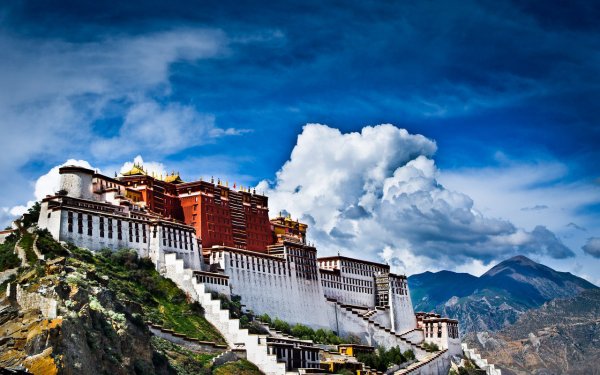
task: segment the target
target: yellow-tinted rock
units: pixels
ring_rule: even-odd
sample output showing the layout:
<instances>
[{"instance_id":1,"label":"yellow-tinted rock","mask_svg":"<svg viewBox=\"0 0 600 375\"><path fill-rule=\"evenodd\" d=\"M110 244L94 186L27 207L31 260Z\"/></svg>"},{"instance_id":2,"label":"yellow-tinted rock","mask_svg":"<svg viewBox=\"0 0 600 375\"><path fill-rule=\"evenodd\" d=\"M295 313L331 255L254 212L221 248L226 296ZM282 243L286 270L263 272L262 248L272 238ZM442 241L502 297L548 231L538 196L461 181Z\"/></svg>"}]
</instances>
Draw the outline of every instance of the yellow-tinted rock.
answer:
<instances>
[{"instance_id":1,"label":"yellow-tinted rock","mask_svg":"<svg viewBox=\"0 0 600 375\"><path fill-rule=\"evenodd\" d=\"M23 362L23 366L27 368L29 371L35 375L55 375L58 373L58 369L54 360L51 355L52 353L52 349L53 348L49 347L40 354L25 358Z\"/></svg>"}]
</instances>

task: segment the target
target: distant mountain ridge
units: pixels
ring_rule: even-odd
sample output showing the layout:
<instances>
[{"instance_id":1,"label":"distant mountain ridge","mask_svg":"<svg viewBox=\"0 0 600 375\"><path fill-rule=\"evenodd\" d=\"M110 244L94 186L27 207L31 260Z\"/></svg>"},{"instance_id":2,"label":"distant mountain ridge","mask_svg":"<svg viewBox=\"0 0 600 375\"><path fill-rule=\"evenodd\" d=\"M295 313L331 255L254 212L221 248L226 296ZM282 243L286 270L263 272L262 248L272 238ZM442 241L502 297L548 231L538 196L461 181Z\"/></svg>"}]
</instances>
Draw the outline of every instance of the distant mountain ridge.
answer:
<instances>
[{"instance_id":1,"label":"distant mountain ridge","mask_svg":"<svg viewBox=\"0 0 600 375\"><path fill-rule=\"evenodd\" d=\"M460 320L461 333L487 330L497 330L516 321L521 314L528 310L539 306L552 299L573 296L590 289L598 289L593 284L568 272L560 272L531 260L524 256L516 256L498 264L479 277L464 273L457 273L449 271L429 272L410 276L408 280L415 311L434 311Z\"/></svg>"},{"instance_id":2,"label":"distant mountain ridge","mask_svg":"<svg viewBox=\"0 0 600 375\"><path fill-rule=\"evenodd\" d=\"M480 332L467 334L464 340L471 348L475 348L486 359L502 369L502 374L600 374L599 364L600 358L600 289L591 289L569 298L554 299L538 308L530 310L521 315L517 322L496 332Z\"/></svg>"}]
</instances>

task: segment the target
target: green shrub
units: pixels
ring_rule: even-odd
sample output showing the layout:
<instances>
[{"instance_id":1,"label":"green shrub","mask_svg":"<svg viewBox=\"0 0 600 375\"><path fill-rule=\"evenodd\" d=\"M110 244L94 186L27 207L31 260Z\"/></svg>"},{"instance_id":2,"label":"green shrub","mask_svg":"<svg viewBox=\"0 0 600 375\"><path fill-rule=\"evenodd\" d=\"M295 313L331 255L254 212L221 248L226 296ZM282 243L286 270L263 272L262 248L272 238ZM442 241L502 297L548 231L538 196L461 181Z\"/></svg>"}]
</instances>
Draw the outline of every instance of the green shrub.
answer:
<instances>
[{"instance_id":1,"label":"green shrub","mask_svg":"<svg viewBox=\"0 0 600 375\"><path fill-rule=\"evenodd\" d=\"M439 351L439 346L434 343L425 343L421 345L426 351L430 352L434 352Z\"/></svg>"},{"instance_id":2,"label":"green shrub","mask_svg":"<svg viewBox=\"0 0 600 375\"><path fill-rule=\"evenodd\" d=\"M358 360L366 365L379 371L386 371L390 366L399 365L408 361L414 359L414 353L408 350L402 353L399 347L397 346L387 350L380 346L374 353L362 353L357 355Z\"/></svg>"},{"instance_id":3,"label":"green shrub","mask_svg":"<svg viewBox=\"0 0 600 375\"><path fill-rule=\"evenodd\" d=\"M269 324L271 324L272 321L270 316L269 315L265 313L266 314L262 314L259 318L262 322Z\"/></svg>"},{"instance_id":4,"label":"green shrub","mask_svg":"<svg viewBox=\"0 0 600 375\"><path fill-rule=\"evenodd\" d=\"M15 268L20 266L21 262L17 254L15 253L14 248L18 240L14 234L12 234L6 238L4 243L0 244L0 271L4 271L8 269Z\"/></svg>"},{"instance_id":5,"label":"green shrub","mask_svg":"<svg viewBox=\"0 0 600 375\"><path fill-rule=\"evenodd\" d=\"M290 326L288 323L276 318L272 323L272 327L276 330L283 332L287 334L291 334L291 331Z\"/></svg>"},{"instance_id":6,"label":"green shrub","mask_svg":"<svg viewBox=\"0 0 600 375\"><path fill-rule=\"evenodd\" d=\"M40 252L45 255L47 259L51 259L62 256L67 256L69 253L65 248L55 241L50 233L47 229L36 230L37 237L38 236L36 244Z\"/></svg>"},{"instance_id":7,"label":"green shrub","mask_svg":"<svg viewBox=\"0 0 600 375\"><path fill-rule=\"evenodd\" d=\"M27 213L24 214L21 223L25 228L30 228L33 224L37 224L37 223L39 219L40 211L41 207L40 202L36 202L32 207L28 209Z\"/></svg>"}]
</instances>

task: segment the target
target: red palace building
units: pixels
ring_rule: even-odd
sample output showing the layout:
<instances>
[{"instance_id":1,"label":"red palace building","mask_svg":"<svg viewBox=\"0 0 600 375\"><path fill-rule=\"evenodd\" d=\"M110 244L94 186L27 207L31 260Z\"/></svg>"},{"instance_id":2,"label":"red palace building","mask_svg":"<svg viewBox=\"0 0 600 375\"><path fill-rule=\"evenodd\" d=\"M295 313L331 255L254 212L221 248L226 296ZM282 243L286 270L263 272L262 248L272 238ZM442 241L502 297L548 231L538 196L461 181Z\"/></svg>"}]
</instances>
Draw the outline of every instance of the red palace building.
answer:
<instances>
[{"instance_id":1,"label":"red palace building","mask_svg":"<svg viewBox=\"0 0 600 375\"><path fill-rule=\"evenodd\" d=\"M123 173L119 179L127 188L141 192L141 199L149 210L166 217L181 221L194 227L197 235L202 241L202 248L209 248L215 245L220 245L267 253L267 247L276 242L268 213L268 198L253 191L240 189L231 189L218 181L217 183L204 181L184 182L175 172L165 177L148 174L141 165L135 165L130 171Z\"/></svg>"}]
</instances>

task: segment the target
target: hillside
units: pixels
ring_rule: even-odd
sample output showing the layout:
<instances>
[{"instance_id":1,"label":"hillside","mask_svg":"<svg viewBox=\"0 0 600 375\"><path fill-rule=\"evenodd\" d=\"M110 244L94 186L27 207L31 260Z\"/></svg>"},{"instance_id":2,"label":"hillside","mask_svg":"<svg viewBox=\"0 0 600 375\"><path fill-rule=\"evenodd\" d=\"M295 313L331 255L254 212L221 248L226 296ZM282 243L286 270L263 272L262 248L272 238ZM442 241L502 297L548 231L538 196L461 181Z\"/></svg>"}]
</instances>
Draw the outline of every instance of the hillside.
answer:
<instances>
[{"instance_id":1,"label":"hillside","mask_svg":"<svg viewBox=\"0 0 600 375\"><path fill-rule=\"evenodd\" d=\"M575 295L583 291L598 288L585 280L566 272L559 272L522 256L516 256L500 263L480 277L476 277L469 274L444 271L434 273L428 272L411 276L408 279L415 311L433 311L460 320L460 333L490 330L497 330L516 321L521 314L530 309L537 307L552 299Z\"/></svg>"},{"instance_id":2,"label":"hillside","mask_svg":"<svg viewBox=\"0 0 600 375\"><path fill-rule=\"evenodd\" d=\"M64 248L53 240L47 232L37 232L37 246L47 260L31 262L7 282L0 285L0 330L4 333L0 343L0 368L26 369L35 374L207 374L218 371L210 366L210 360L218 354L187 349L152 335L146 323L150 322L188 337L224 344L224 340L216 329L204 319L202 306L188 302L187 297L173 282L160 276L149 260L137 258L136 253L125 250L95 254L74 247ZM254 366L244 361L224 366L246 368L248 374L258 374ZM7 285L10 285L11 295L19 295L17 299L6 296Z\"/></svg>"},{"instance_id":3,"label":"hillside","mask_svg":"<svg viewBox=\"0 0 600 375\"><path fill-rule=\"evenodd\" d=\"M572 298L555 300L548 302L538 309L529 310L521 315L516 323L496 332L469 333L464 339L470 347L477 349L483 357L502 368L504 374L600 374L600 308L600 289L586 290Z\"/></svg>"}]
</instances>

